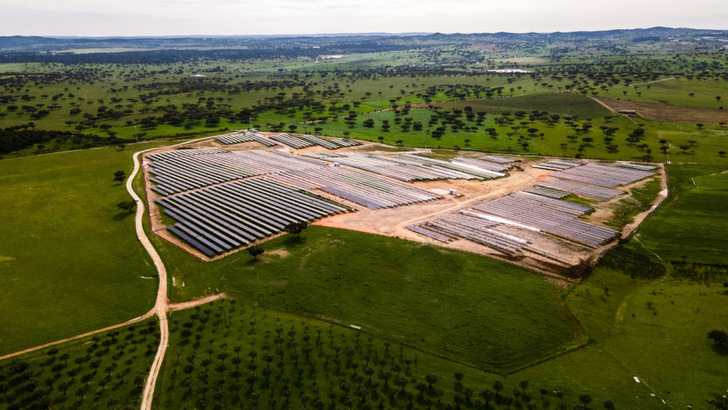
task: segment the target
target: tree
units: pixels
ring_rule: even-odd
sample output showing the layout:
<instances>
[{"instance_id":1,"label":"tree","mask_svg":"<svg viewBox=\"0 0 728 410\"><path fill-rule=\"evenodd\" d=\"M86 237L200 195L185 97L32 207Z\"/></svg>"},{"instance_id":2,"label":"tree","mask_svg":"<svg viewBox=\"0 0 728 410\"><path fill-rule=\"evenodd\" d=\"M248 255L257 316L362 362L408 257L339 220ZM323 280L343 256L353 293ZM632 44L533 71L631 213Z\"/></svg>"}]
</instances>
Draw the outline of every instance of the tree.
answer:
<instances>
[{"instance_id":1,"label":"tree","mask_svg":"<svg viewBox=\"0 0 728 410\"><path fill-rule=\"evenodd\" d=\"M493 387L496 392L496 396L499 396L499 393L503 390L504 386L502 381L498 380L497 380L493 382Z\"/></svg>"},{"instance_id":2,"label":"tree","mask_svg":"<svg viewBox=\"0 0 728 410\"><path fill-rule=\"evenodd\" d=\"M718 153L720 157L725 157L726 153L726 151L719 151Z\"/></svg>"},{"instance_id":3,"label":"tree","mask_svg":"<svg viewBox=\"0 0 728 410\"><path fill-rule=\"evenodd\" d=\"M707 336L710 339L719 347L728 347L728 335L725 331L714 329L709 332Z\"/></svg>"},{"instance_id":4,"label":"tree","mask_svg":"<svg viewBox=\"0 0 728 410\"><path fill-rule=\"evenodd\" d=\"M584 405L582 406L586 409L589 403L590 404L592 402L592 398L590 394L586 393L579 395L579 401Z\"/></svg>"},{"instance_id":5,"label":"tree","mask_svg":"<svg viewBox=\"0 0 728 410\"><path fill-rule=\"evenodd\" d=\"M488 389L483 389L479 394L483 399L485 401L486 407L489 407L489 402L494 399L493 398L493 393L492 391Z\"/></svg>"},{"instance_id":6,"label":"tree","mask_svg":"<svg viewBox=\"0 0 728 410\"><path fill-rule=\"evenodd\" d=\"M136 201L132 200L128 201L123 201L117 204L117 207L121 210L127 211L128 212L132 212L134 209L136 205Z\"/></svg>"},{"instance_id":7,"label":"tree","mask_svg":"<svg viewBox=\"0 0 728 410\"><path fill-rule=\"evenodd\" d=\"M113 180L117 182L122 182L126 179L126 175L125 171L121 170L119 170L114 173L114 178Z\"/></svg>"},{"instance_id":8,"label":"tree","mask_svg":"<svg viewBox=\"0 0 728 410\"><path fill-rule=\"evenodd\" d=\"M264 249L257 245L256 245L249 247L247 250L250 255L255 259L253 260L257 260L258 255L264 253Z\"/></svg>"},{"instance_id":9,"label":"tree","mask_svg":"<svg viewBox=\"0 0 728 410\"><path fill-rule=\"evenodd\" d=\"M305 229L306 229L308 225L307 221L300 221L298 222L291 222L287 225L285 226L284 230L287 232L291 234L296 234L298 238L299 236L300 238L300 233Z\"/></svg>"},{"instance_id":10,"label":"tree","mask_svg":"<svg viewBox=\"0 0 728 410\"><path fill-rule=\"evenodd\" d=\"M614 410L615 408L615 406L612 400L607 400L603 403L603 407L607 410Z\"/></svg>"},{"instance_id":11,"label":"tree","mask_svg":"<svg viewBox=\"0 0 728 410\"><path fill-rule=\"evenodd\" d=\"M427 374L425 378L426 382L428 383L428 387L430 390L432 389L434 384L436 383L438 379L436 375L432 374Z\"/></svg>"},{"instance_id":12,"label":"tree","mask_svg":"<svg viewBox=\"0 0 728 410\"><path fill-rule=\"evenodd\" d=\"M519 385L525 395L525 393L526 390L529 386L529 381L527 380L522 380L519 384Z\"/></svg>"},{"instance_id":13,"label":"tree","mask_svg":"<svg viewBox=\"0 0 728 410\"><path fill-rule=\"evenodd\" d=\"M461 382L464 376L464 374L460 371L456 371L454 374L454 376L456 380L458 385L461 385Z\"/></svg>"}]
</instances>

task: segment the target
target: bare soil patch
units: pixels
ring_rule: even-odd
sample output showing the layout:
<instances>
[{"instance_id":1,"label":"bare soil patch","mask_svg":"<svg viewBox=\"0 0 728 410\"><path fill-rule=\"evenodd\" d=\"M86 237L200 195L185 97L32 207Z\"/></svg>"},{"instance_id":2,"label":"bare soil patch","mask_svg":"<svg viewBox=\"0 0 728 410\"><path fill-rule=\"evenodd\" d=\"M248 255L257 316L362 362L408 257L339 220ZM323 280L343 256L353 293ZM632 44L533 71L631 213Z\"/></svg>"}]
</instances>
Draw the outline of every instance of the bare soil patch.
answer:
<instances>
[{"instance_id":1,"label":"bare soil patch","mask_svg":"<svg viewBox=\"0 0 728 410\"><path fill-rule=\"evenodd\" d=\"M600 98L595 98L598 102L614 111L619 110L635 110L638 116L650 120L665 122L690 123L718 124L721 122L728 122L728 111L716 109L709 109L671 106L667 105L650 103L642 103L619 100Z\"/></svg>"}]
</instances>

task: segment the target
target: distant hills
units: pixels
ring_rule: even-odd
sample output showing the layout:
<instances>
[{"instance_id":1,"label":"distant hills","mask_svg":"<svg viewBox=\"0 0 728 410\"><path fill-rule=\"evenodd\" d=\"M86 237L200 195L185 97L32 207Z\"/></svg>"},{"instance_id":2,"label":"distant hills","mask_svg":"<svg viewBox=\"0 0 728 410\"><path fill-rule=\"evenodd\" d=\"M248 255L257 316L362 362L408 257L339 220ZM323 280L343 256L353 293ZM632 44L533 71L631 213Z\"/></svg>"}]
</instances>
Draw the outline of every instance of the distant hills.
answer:
<instances>
[{"instance_id":1,"label":"distant hills","mask_svg":"<svg viewBox=\"0 0 728 410\"><path fill-rule=\"evenodd\" d=\"M666 41L677 38L688 39L698 39L702 41L728 41L728 31L681 28L655 27L644 29L635 29L542 33L456 33L452 34L432 33L351 33L310 35L212 36L115 37L62 37L12 36L0 37L0 51L23 52L63 52L67 50L86 49L136 49L140 50L222 48L268 47L273 43L286 43L291 46L304 47L324 46L333 42L340 43L358 43L375 42L381 45L400 42L405 38L416 43L438 42L529 41L625 41L629 42L642 41Z\"/></svg>"}]
</instances>

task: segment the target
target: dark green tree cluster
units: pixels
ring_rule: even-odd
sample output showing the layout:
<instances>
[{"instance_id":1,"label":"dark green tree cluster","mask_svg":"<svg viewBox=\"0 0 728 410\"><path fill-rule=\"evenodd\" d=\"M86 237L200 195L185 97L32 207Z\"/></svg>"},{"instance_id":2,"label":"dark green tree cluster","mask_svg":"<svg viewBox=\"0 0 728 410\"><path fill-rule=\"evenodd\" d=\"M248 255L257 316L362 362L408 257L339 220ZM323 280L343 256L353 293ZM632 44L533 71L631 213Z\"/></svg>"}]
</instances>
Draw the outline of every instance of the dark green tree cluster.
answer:
<instances>
[{"instance_id":1,"label":"dark green tree cluster","mask_svg":"<svg viewBox=\"0 0 728 410\"><path fill-rule=\"evenodd\" d=\"M567 408L563 393L552 388L535 391L525 379L509 390L505 381L497 380L487 387L471 382L462 370L443 375L432 371L428 359L400 345L376 339L359 330L324 324L320 326L285 315L268 312L258 307L242 306L232 301L218 301L189 311L175 312L170 318L170 347L160 391L160 404L167 408L305 408L323 409L336 408L355 408L362 409L385 408L480 409L499 408Z\"/></svg>"},{"instance_id":2,"label":"dark green tree cluster","mask_svg":"<svg viewBox=\"0 0 728 410\"><path fill-rule=\"evenodd\" d=\"M0 363L0 408L7 409L76 408L138 408L145 379L150 367L159 342L159 328L157 320L149 320L144 323L125 327L57 347L51 348Z\"/></svg>"}]
</instances>

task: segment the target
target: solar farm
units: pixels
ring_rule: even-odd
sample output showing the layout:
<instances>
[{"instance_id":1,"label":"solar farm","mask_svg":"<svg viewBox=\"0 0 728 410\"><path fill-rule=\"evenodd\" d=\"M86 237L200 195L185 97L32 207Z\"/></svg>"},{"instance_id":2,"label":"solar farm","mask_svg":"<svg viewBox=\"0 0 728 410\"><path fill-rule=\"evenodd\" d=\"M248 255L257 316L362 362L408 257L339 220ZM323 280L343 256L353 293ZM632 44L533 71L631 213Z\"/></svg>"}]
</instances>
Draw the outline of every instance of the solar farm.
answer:
<instances>
[{"instance_id":1,"label":"solar farm","mask_svg":"<svg viewBox=\"0 0 728 410\"><path fill-rule=\"evenodd\" d=\"M505 174L484 168L487 164L500 170L508 167L481 160L481 166L462 167L449 162L413 155L390 157L355 153L332 155L324 153L297 155L279 150L253 150L235 151L216 148L170 150L146 155L144 160L150 191L155 193L154 203L171 222L164 229L199 255L212 259L282 232L290 222L309 222L358 209L378 209L399 207L442 199L441 195L412 186L405 181L455 178L480 180L505 176ZM344 139L329 140L310 136L295 137L287 134L264 135L255 133L239 133L215 137L216 142L232 145L255 141L272 148L262 141L276 140L289 147L307 148L314 145L327 149L353 147L360 144ZM340 161L352 166L342 168Z\"/></svg>"},{"instance_id":2,"label":"solar farm","mask_svg":"<svg viewBox=\"0 0 728 410\"><path fill-rule=\"evenodd\" d=\"M655 167L651 168L635 164L606 165L593 163L585 164L557 160L532 166L533 168L551 171L547 179L530 188L485 201L447 216L406 226L409 230L434 241L449 244L458 240L473 242L490 248L509 258L520 259L528 256L552 264L561 265L565 268L585 262L591 251L612 243L620 237L620 232L596 223L588 222L582 218L586 213L592 211L591 207L563 200L572 194L599 200L607 200L628 193L615 187L634 183L653 176ZM558 246L561 241L572 246Z\"/></svg>"},{"instance_id":3,"label":"solar farm","mask_svg":"<svg viewBox=\"0 0 728 410\"><path fill-rule=\"evenodd\" d=\"M586 163L569 160L542 161L513 168L518 159L499 156L460 156L444 159L434 158L425 152L379 153L359 149L359 143L346 139L284 134L241 132L215 137L215 142L226 145L226 149L204 146L192 149L167 150L146 155L144 161L152 203L156 208L158 232L166 233L167 239L203 259L217 258L280 234L290 222L307 222L396 236L493 255L516 262L527 260L564 270L582 264L597 250L616 241L621 233L587 218L593 207L569 201L573 195L595 201L608 201L629 194L620 187L652 177L657 171L651 166L630 163L614 164ZM257 142L261 148L240 150L240 144Z\"/></svg>"}]
</instances>

